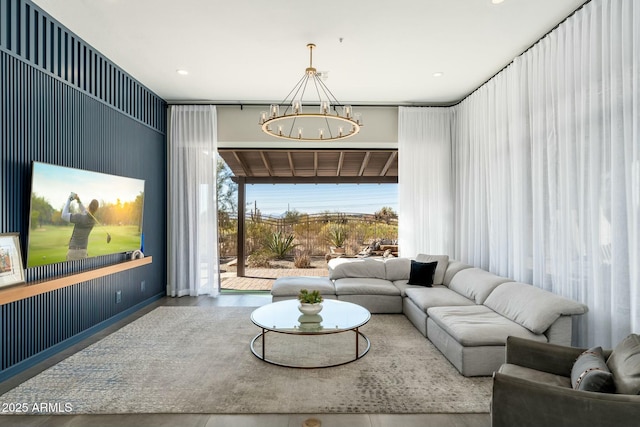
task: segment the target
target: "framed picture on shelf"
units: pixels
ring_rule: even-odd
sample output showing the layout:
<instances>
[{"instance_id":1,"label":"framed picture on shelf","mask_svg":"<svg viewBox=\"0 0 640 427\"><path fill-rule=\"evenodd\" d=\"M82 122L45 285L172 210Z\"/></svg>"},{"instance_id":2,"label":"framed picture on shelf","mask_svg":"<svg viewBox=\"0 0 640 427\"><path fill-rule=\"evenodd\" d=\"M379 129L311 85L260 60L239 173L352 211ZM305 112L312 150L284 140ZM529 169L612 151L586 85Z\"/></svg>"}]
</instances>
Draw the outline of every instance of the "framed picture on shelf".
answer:
<instances>
[{"instance_id":1,"label":"framed picture on shelf","mask_svg":"<svg viewBox=\"0 0 640 427\"><path fill-rule=\"evenodd\" d=\"M19 235L18 233L7 233L5 234L0 234L0 287L23 283L25 280L24 271L22 263L22 258L20 250Z\"/></svg>"}]
</instances>

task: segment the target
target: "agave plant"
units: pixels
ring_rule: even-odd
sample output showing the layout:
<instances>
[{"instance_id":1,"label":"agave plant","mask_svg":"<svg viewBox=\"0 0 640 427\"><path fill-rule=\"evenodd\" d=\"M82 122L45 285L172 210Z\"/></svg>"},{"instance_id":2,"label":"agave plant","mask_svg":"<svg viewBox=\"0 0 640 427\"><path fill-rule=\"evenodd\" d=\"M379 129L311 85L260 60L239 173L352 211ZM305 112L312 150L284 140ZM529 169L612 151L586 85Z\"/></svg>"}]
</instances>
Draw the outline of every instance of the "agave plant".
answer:
<instances>
[{"instance_id":1,"label":"agave plant","mask_svg":"<svg viewBox=\"0 0 640 427\"><path fill-rule=\"evenodd\" d=\"M282 232L275 232L268 236L265 242L266 248L278 259L284 259L289 251L299 245L293 243L294 239L294 235L290 234L285 236Z\"/></svg>"},{"instance_id":2,"label":"agave plant","mask_svg":"<svg viewBox=\"0 0 640 427\"><path fill-rule=\"evenodd\" d=\"M332 224L327 231L327 239L330 244L336 248L340 248L344 247L344 244L348 237L348 233L347 229L344 225L338 224Z\"/></svg>"}]
</instances>

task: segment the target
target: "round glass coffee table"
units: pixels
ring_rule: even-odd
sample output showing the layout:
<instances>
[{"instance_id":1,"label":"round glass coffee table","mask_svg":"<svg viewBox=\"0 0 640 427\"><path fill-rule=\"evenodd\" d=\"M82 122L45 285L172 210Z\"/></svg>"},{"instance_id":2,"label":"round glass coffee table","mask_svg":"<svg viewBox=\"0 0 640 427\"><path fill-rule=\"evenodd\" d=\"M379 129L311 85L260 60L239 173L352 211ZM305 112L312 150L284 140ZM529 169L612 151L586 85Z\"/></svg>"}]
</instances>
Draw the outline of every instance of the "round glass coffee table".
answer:
<instances>
[{"instance_id":1,"label":"round glass coffee table","mask_svg":"<svg viewBox=\"0 0 640 427\"><path fill-rule=\"evenodd\" d=\"M303 315L298 309L299 302L295 300L287 300L268 304L255 309L251 315L251 321L262 330L251 342L251 350L255 356L264 361L279 366L298 368L320 368L338 366L358 360L370 350L370 340L358 329L369 321L371 316L370 312L362 306L343 301L324 299L322 311L316 315Z\"/></svg>"}]
</instances>

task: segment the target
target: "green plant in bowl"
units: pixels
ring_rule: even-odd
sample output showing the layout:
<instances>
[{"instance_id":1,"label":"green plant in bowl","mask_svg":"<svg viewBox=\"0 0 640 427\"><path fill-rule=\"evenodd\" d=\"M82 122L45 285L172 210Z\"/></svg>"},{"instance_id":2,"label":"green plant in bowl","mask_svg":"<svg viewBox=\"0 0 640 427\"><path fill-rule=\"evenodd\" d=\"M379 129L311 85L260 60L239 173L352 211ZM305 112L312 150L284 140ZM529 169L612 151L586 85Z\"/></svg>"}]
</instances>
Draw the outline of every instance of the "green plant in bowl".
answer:
<instances>
[{"instance_id":1,"label":"green plant in bowl","mask_svg":"<svg viewBox=\"0 0 640 427\"><path fill-rule=\"evenodd\" d=\"M301 289L298 295L298 299L301 304L318 304L322 302L323 298L318 290L309 291L306 289Z\"/></svg>"}]
</instances>

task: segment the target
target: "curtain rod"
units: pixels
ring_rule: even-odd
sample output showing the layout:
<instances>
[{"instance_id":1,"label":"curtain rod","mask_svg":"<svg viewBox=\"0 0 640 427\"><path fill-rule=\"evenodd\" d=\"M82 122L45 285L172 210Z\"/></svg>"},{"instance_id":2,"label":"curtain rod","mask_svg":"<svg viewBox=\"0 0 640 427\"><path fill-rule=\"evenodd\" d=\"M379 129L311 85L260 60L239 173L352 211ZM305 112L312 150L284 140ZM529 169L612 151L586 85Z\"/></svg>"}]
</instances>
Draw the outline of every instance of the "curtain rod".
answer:
<instances>
[{"instance_id":1,"label":"curtain rod","mask_svg":"<svg viewBox=\"0 0 640 427\"><path fill-rule=\"evenodd\" d=\"M386 108L393 107L449 107L462 101L460 100L443 103L363 103L359 104L353 103L343 103L346 105L350 105L354 107ZM236 106L242 108L246 106L249 107L268 107L276 102L271 103L257 102L256 103L250 102L233 102L227 101L223 102L207 101L167 101L167 106L176 105L200 105L223 106Z\"/></svg>"}]
</instances>

